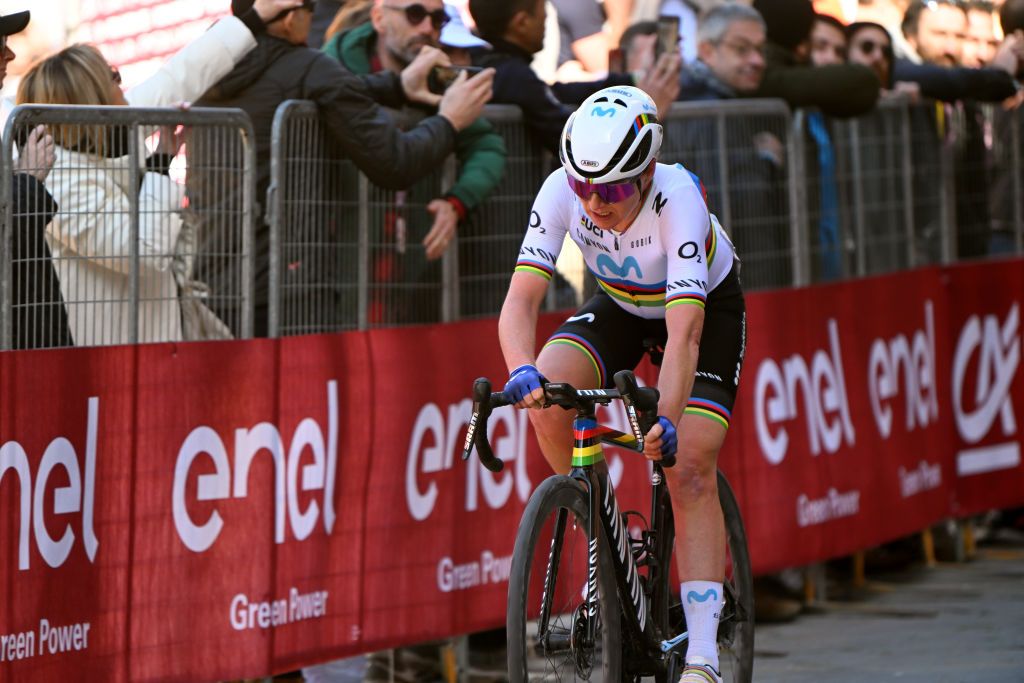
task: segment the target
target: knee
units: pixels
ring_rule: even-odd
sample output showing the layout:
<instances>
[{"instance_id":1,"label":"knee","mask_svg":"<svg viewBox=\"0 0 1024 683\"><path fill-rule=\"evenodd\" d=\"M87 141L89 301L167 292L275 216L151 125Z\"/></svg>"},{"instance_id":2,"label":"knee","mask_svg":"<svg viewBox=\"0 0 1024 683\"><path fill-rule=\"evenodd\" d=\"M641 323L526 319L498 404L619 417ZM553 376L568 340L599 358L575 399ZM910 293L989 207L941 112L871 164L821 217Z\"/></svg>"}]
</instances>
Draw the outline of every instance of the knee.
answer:
<instances>
[{"instance_id":1,"label":"knee","mask_svg":"<svg viewBox=\"0 0 1024 683\"><path fill-rule=\"evenodd\" d=\"M666 479L674 498L682 502L706 497L717 496L717 473L716 458L712 455L689 451L680 450L677 456L677 464L672 468L665 470Z\"/></svg>"}]
</instances>

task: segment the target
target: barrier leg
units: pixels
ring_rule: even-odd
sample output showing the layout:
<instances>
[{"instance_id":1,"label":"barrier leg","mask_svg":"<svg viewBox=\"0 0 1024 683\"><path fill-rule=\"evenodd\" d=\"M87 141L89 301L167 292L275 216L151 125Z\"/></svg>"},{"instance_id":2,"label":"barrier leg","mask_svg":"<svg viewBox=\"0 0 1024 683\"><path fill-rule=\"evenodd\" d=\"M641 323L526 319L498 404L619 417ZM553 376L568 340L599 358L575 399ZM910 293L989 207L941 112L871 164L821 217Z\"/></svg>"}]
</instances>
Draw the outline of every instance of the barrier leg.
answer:
<instances>
[{"instance_id":1,"label":"barrier leg","mask_svg":"<svg viewBox=\"0 0 1024 683\"><path fill-rule=\"evenodd\" d=\"M934 537L930 528L925 528L921 533L922 547L926 566L933 569L936 565Z\"/></svg>"},{"instance_id":2,"label":"barrier leg","mask_svg":"<svg viewBox=\"0 0 1024 683\"><path fill-rule=\"evenodd\" d=\"M857 589L861 589L866 586L865 565L865 551L858 551L853 556L852 588Z\"/></svg>"}]
</instances>

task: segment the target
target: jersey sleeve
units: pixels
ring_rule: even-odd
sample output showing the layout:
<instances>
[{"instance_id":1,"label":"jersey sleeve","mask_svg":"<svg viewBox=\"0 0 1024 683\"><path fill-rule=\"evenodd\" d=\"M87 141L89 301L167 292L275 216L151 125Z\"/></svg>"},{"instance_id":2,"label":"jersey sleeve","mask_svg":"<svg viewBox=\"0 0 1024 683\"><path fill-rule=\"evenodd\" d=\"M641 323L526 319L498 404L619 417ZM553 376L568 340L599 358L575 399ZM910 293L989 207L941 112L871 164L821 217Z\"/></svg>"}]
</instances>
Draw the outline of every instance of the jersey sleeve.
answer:
<instances>
[{"instance_id":1,"label":"jersey sleeve","mask_svg":"<svg viewBox=\"0 0 1024 683\"><path fill-rule=\"evenodd\" d=\"M679 305L695 305L704 309L708 293L709 269L717 248L716 231L712 228L710 215L700 189L692 182L680 182L672 188L655 194L654 207L659 216L659 228L666 258L666 287L665 302L666 310Z\"/></svg>"},{"instance_id":2,"label":"jersey sleeve","mask_svg":"<svg viewBox=\"0 0 1024 683\"><path fill-rule=\"evenodd\" d=\"M542 186L533 204L525 237L521 246L515 272L524 272L536 274L550 281L568 228L568 219L573 203L571 191L565 178L565 172L559 168L549 176Z\"/></svg>"}]
</instances>

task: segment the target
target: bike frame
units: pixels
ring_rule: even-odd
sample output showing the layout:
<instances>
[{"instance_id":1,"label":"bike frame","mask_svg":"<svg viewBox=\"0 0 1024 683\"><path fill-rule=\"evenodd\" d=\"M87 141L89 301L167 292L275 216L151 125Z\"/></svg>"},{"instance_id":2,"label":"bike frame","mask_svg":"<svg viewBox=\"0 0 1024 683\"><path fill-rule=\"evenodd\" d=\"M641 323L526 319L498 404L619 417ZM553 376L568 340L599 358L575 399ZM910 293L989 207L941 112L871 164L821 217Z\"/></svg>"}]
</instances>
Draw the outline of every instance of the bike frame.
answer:
<instances>
[{"instance_id":1,"label":"bike frame","mask_svg":"<svg viewBox=\"0 0 1024 683\"><path fill-rule=\"evenodd\" d=\"M655 624L655 620L663 620L667 615L647 614L647 598L653 593L659 578L657 572L667 571L671 560L657 552L657 535L664 526L663 515L672 513L659 503L663 497L664 477L661 465L654 462L651 480L651 523L644 536L645 565L649 567L647 588L641 583L639 569L609 476L602 444L622 447L640 453L643 449L643 439L598 424L594 416L594 407L591 403L587 409L578 411L573 422L574 442L570 477L580 482L587 492L590 516L588 566L587 612L591 618L597 615L598 524L612 551L616 579L629 640L634 646L633 659L641 658L646 662L661 658L664 624ZM551 609L549 598L554 577L552 569L559 566L560 540L565 528L567 512L563 509L556 520L542 601L539 632L546 633ZM596 639L594 618L587 619L586 639L589 645ZM635 422L635 414L627 406L631 423ZM603 394L604 390L594 390L586 393Z\"/></svg>"}]
</instances>

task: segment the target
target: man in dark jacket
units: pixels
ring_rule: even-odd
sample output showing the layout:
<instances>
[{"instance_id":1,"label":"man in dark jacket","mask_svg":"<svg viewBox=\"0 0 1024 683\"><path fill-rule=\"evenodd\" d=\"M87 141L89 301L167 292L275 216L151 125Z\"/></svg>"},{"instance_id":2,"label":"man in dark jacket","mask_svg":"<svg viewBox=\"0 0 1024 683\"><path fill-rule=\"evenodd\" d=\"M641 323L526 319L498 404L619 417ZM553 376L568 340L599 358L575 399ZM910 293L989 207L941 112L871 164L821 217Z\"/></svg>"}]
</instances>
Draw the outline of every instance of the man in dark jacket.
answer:
<instances>
[{"instance_id":1,"label":"man in dark jacket","mask_svg":"<svg viewBox=\"0 0 1024 683\"><path fill-rule=\"evenodd\" d=\"M911 4L905 13L902 28L907 50L894 64L895 79L919 83L921 95L948 103L941 108L942 118L937 118L933 109L916 109L913 118L916 130L933 130L935 136L916 145L914 151L916 168L931 166L938 172L940 165L939 150L943 145L952 150L955 165L956 205L955 229L957 256L961 258L977 257L987 253L993 227L990 221L989 193L991 184L984 116L976 102L998 102L1016 95L1017 87L1014 77L1018 68L1018 37L1010 34L998 50L989 67L978 68L959 67L961 42L956 35L965 32L967 25L967 13L962 5L944 0L940 2ZM930 217L929 235L934 235L933 242L938 242L939 215ZM914 188L924 194L936 190L918 185ZM933 258L937 255L938 247L934 245L928 254Z\"/></svg>"},{"instance_id":2,"label":"man in dark jacket","mask_svg":"<svg viewBox=\"0 0 1024 683\"><path fill-rule=\"evenodd\" d=\"M494 50L476 55L475 63L481 66L492 67L496 70L493 103L518 105L522 110L524 123L535 141L557 156L559 135L575 105L602 88L617 85L636 85L653 97L660 111L664 111L675 98L678 90L679 55L662 55L655 66L641 79L629 74L610 74L602 81L546 84L535 74L530 65L533 55L543 48L546 16L545 0L470 0L469 7L481 36L492 44Z\"/></svg>"},{"instance_id":3,"label":"man in dark jacket","mask_svg":"<svg viewBox=\"0 0 1024 683\"><path fill-rule=\"evenodd\" d=\"M329 56L305 46L314 4L308 3L268 23L266 34L258 38L257 47L197 103L204 106L239 107L248 113L254 125L257 160L257 198L265 197L270 177L271 130L277 106L289 99L311 100L319 106L322 123L335 145L377 186L401 191L438 168L455 147L456 133L474 123L491 94L493 71L486 71L470 79L462 79L449 88L443 97L431 96L425 88L426 72L443 57L441 51L428 49L400 76L386 71L371 78L358 78ZM257 219L254 332L263 337L268 329L269 265L269 231ZM396 107L406 104L408 96L438 107L438 114L424 119L408 131L402 132L379 104ZM224 254L212 254L215 247L203 248L197 268L214 291L222 290L236 275L236 269L228 267ZM232 9L236 15L246 12L253 0L233 0Z\"/></svg>"},{"instance_id":4,"label":"man in dark jacket","mask_svg":"<svg viewBox=\"0 0 1024 683\"><path fill-rule=\"evenodd\" d=\"M28 134L27 142L21 147L12 180L12 220L10 236L10 252L4 250L11 265L11 349L28 349L73 346L59 283L52 261L52 255L45 239L45 230L59 208L43 184L55 160L53 139L42 126L38 126ZM30 19L30 13L26 11L0 17L0 36L6 37L24 30ZM6 42L0 54L0 87L7 65L17 56Z\"/></svg>"},{"instance_id":5,"label":"man in dark jacket","mask_svg":"<svg viewBox=\"0 0 1024 683\"><path fill-rule=\"evenodd\" d=\"M464 239L459 242L459 271L461 280L480 267L481 258L469 259L480 236L492 234L493 224L474 225L469 216L497 187L503 175L507 153L504 141L489 121L481 117L456 135L455 153L458 164L457 176L452 186L442 186L437 177L428 178L412 187L402 200L413 209L404 213L406 244L424 246L398 251L392 247L396 236L384 234L373 242L381 245L371 256L375 264L371 276L383 277L385 285L415 285L394 293L387 287L372 287L376 300L370 304L377 322L404 323L441 320L440 299L436 294L441 278L441 264L437 261L447 250L457 231ZM450 14L441 0L422 0L422 15L397 10L386 5L373 5L369 21L332 37L324 47L324 52L339 60L344 67L358 75L388 71L396 73L407 67L424 45L443 49L442 42L459 20L457 10ZM423 107L406 107L398 114L401 118L415 121L431 112ZM385 215L371 224L372 228L386 233L388 226ZM460 298L460 307L473 298L472 292ZM475 38L462 26L466 38ZM477 38L476 44L487 45Z\"/></svg>"}]
</instances>

